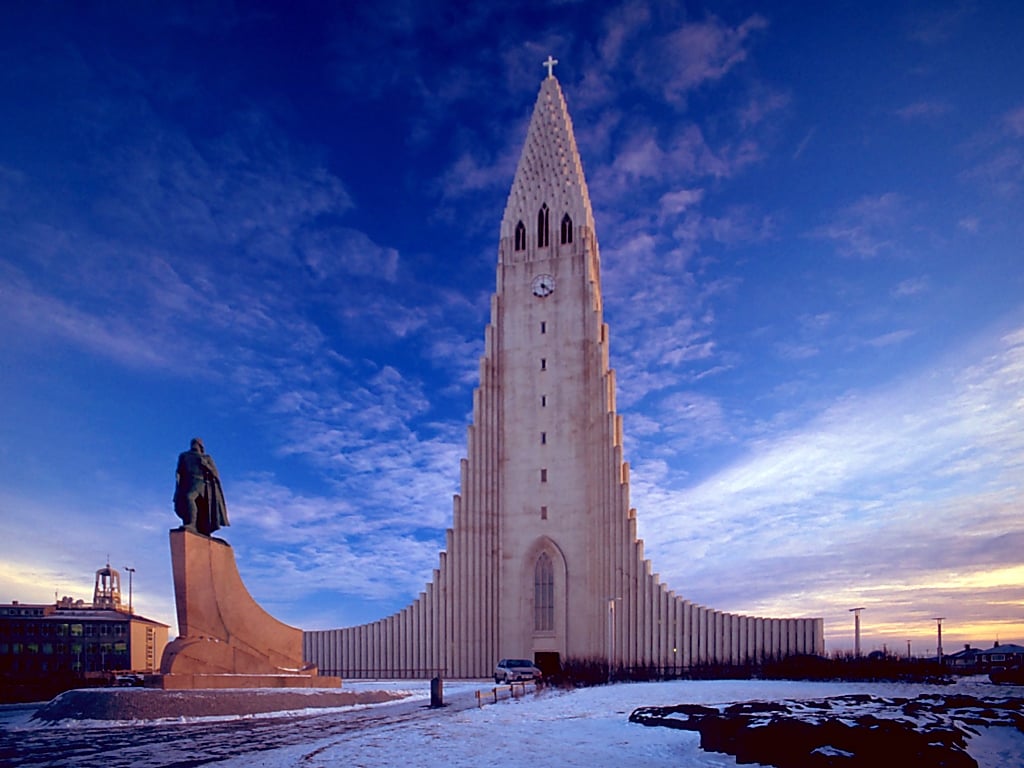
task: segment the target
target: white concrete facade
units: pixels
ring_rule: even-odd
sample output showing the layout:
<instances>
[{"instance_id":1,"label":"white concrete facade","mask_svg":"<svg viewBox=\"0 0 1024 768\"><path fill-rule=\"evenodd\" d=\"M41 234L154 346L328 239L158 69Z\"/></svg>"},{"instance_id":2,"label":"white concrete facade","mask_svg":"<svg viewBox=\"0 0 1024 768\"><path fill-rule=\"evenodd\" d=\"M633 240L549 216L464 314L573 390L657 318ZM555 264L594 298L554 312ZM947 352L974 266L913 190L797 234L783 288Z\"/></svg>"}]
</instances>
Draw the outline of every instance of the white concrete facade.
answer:
<instances>
[{"instance_id":1,"label":"white concrete facade","mask_svg":"<svg viewBox=\"0 0 1024 768\"><path fill-rule=\"evenodd\" d=\"M588 191L564 98L555 77L543 80L501 225L496 284L467 440L467 457L461 462L461 493L454 497L453 524L431 581L413 604L392 616L366 625L304 633L305 656L325 673L351 677L477 677L490 675L498 658L558 654L558 659L611 661L617 666L675 669L714 664L740 664L824 650L822 619L772 619L723 613L687 601L663 584L644 555L629 497L629 468L623 457L622 421L615 408L615 376L609 365L609 334L602 318L599 253Z\"/></svg>"}]
</instances>

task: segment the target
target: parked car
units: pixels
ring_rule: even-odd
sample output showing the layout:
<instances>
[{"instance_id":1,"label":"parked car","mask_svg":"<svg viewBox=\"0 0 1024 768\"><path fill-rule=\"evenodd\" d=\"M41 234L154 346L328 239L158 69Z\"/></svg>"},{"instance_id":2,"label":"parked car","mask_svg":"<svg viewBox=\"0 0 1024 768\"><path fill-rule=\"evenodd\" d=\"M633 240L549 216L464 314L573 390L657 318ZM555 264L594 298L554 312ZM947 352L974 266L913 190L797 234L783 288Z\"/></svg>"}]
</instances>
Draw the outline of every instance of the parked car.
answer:
<instances>
[{"instance_id":1,"label":"parked car","mask_svg":"<svg viewBox=\"0 0 1024 768\"><path fill-rule=\"evenodd\" d=\"M495 666L494 679L497 683L539 679L542 673L531 661L523 659L503 659Z\"/></svg>"}]
</instances>

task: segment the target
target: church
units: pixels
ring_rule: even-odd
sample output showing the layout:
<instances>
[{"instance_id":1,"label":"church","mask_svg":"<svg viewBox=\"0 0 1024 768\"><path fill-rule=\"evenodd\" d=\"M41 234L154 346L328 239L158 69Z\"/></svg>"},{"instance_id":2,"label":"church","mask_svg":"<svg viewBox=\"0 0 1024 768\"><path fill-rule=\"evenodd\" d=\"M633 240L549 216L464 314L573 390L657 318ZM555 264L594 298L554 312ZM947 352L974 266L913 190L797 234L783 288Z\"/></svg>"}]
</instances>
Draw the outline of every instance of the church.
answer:
<instances>
[{"instance_id":1,"label":"church","mask_svg":"<svg viewBox=\"0 0 1024 768\"><path fill-rule=\"evenodd\" d=\"M430 582L413 603L392 616L361 626L303 632L304 657L326 674L348 677L486 677L499 659L509 657L531 659L546 672L568 660L595 661L617 668L655 668L672 672L705 665L737 665L825 651L822 618L764 618L724 612L690 602L663 583L645 556L629 494L629 467L623 455L623 421L616 411L614 371L609 368L609 331L603 320L599 250L589 195L566 103L549 58L500 227L496 283L460 477L461 491L454 497L453 523Z\"/></svg>"}]
</instances>

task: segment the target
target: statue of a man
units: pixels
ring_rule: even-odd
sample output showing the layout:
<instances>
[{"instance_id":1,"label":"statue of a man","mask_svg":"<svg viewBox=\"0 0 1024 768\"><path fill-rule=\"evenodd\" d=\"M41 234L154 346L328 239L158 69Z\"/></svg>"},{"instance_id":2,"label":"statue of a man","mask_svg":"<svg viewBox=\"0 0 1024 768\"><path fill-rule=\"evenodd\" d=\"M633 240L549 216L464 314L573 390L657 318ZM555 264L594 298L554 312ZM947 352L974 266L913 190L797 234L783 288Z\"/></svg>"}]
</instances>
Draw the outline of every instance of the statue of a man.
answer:
<instances>
[{"instance_id":1,"label":"statue of a man","mask_svg":"<svg viewBox=\"0 0 1024 768\"><path fill-rule=\"evenodd\" d=\"M176 487L174 497L175 512L183 521L183 528L208 536L221 527L229 525L226 506L218 472L211 456L206 453L201 439L193 437L189 451L179 454L176 472Z\"/></svg>"}]
</instances>

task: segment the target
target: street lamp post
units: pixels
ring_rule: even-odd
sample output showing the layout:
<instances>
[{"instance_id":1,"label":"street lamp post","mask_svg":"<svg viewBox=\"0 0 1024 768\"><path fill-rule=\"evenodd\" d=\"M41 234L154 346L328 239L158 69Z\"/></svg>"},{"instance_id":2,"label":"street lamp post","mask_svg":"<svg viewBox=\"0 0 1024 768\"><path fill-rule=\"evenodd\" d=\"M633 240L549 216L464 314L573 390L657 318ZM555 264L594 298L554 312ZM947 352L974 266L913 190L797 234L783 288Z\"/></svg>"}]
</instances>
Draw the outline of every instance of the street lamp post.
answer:
<instances>
[{"instance_id":1,"label":"street lamp post","mask_svg":"<svg viewBox=\"0 0 1024 768\"><path fill-rule=\"evenodd\" d=\"M133 582L133 575L136 569L132 567L125 566L125 570L129 575L129 603L128 610L129 614L133 614L132 594Z\"/></svg>"},{"instance_id":2,"label":"street lamp post","mask_svg":"<svg viewBox=\"0 0 1024 768\"><path fill-rule=\"evenodd\" d=\"M608 610L607 614L608 618L608 682L612 683L615 655L615 622L616 602L622 598L617 597L608 597Z\"/></svg>"},{"instance_id":3,"label":"street lamp post","mask_svg":"<svg viewBox=\"0 0 1024 768\"><path fill-rule=\"evenodd\" d=\"M942 623L946 617L935 617L934 619L937 623L937 661L941 666L943 662L942 632Z\"/></svg>"},{"instance_id":4,"label":"street lamp post","mask_svg":"<svg viewBox=\"0 0 1024 768\"><path fill-rule=\"evenodd\" d=\"M855 619L855 658L860 658L861 654L860 629L860 612L866 609L862 607L853 608L848 610L854 613Z\"/></svg>"}]
</instances>

